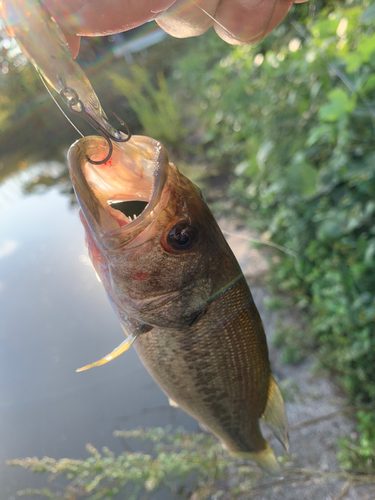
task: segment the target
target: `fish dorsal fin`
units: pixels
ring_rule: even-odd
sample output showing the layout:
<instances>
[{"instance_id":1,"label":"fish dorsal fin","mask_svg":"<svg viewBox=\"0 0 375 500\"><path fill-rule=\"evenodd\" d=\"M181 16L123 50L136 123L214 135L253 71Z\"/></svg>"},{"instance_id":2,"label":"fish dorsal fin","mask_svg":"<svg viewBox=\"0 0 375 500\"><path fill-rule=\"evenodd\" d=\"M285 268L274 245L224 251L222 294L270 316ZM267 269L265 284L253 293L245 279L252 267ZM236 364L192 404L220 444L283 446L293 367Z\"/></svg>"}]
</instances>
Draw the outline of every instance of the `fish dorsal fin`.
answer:
<instances>
[{"instance_id":1,"label":"fish dorsal fin","mask_svg":"<svg viewBox=\"0 0 375 500\"><path fill-rule=\"evenodd\" d=\"M267 404L264 412L262 416L267 425L272 431L277 439L281 442L287 452L288 452L289 448L288 425L284 402L279 388L271 373Z\"/></svg>"}]
</instances>

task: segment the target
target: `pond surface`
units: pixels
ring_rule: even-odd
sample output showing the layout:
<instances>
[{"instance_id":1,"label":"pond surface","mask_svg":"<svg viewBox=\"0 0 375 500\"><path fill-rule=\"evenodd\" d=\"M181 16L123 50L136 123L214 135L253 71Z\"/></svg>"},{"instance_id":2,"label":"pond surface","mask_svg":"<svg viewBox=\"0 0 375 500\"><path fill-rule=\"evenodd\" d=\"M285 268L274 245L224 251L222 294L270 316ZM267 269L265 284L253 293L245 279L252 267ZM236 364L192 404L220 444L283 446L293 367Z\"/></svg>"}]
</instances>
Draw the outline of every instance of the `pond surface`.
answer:
<instances>
[{"instance_id":1,"label":"pond surface","mask_svg":"<svg viewBox=\"0 0 375 500\"><path fill-rule=\"evenodd\" d=\"M41 163L9 175L0 186L0 500L14 500L18 489L46 486L46 479L6 465L5 460L31 456L61 458L84 458L88 456L84 445L91 443L98 448L107 446L117 453L124 451L124 444L112 435L114 430L153 426L182 425L187 429L197 429L197 423L178 409L170 407L166 397L148 374L133 349L106 365L76 374L76 369L102 357L124 340L124 334L88 259L77 206L71 204L69 197L55 186L26 195L23 187L31 182L37 184L46 172L56 171L57 178L66 166L53 163Z\"/></svg>"}]
</instances>

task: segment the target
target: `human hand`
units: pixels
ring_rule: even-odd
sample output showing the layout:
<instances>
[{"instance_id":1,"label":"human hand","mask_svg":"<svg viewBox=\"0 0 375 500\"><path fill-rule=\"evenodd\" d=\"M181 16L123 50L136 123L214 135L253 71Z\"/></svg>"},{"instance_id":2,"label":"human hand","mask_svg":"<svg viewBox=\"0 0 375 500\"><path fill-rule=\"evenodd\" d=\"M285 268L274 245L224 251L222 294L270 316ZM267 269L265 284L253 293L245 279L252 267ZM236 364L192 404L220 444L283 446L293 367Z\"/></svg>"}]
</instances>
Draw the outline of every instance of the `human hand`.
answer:
<instances>
[{"instance_id":1,"label":"human hand","mask_svg":"<svg viewBox=\"0 0 375 500\"><path fill-rule=\"evenodd\" d=\"M250 0L44 0L44 4L55 18L64 32L74 57L78 54L81 35L92 36L114 34L134 28L154 19L163 30L175 37L182 38L200 35L213 26L218 35L229 44L248 44L255 43L261 40L283 20L293 3L302 3L309 0Z\"/></svg>"}]
</instances>

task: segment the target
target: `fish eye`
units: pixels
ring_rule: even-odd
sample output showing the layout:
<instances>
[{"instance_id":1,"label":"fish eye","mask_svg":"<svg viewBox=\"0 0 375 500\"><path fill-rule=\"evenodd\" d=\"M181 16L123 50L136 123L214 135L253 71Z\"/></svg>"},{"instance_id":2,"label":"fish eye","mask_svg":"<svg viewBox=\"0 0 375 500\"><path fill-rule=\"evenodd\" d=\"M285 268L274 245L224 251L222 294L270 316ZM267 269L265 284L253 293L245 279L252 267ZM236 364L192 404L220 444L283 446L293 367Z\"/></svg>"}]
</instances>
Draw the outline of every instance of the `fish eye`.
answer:
<instances>
[{"instance_id":1,"label":"fish eye","mask_svg":"<svg viewBox=\"0 0 375 500\"><path fill-rule=\"evenodd\" d=\"M189 250L193 247L197 240L197 236L195 231L190 225L182 223L175 225L169 233L166 239L168 245L172 250L179 251L185 251Z\"/></svg>"}]
</instances>

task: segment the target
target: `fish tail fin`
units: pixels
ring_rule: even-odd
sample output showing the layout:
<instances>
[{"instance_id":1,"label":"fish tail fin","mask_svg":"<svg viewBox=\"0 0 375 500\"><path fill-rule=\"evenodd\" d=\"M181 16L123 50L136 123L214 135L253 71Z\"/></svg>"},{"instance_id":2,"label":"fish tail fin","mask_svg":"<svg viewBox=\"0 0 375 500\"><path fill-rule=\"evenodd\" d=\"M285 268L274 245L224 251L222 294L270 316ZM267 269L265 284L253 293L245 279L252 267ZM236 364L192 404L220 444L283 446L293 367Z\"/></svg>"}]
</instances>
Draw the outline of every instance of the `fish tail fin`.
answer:
<instances>
[{"instance_id":1,"label":"fish tail fin","mask_svg":"<svg viewBox=\"0 0 375 500\"><path fill-rule=\"evenodd\" d=\"M282 476L281 468L277 460L273 450L269 444L264 440L265 445L265 449L258 452L231 452L232 456L236 458L247 459L254 461L266 472L271 475Z\"/></svg>"},{"instance_id":2,"label":"fish tail fin","mask_svg":"<svg viewBox=\"0 0 375 500\"><path fill-rule=\"evenodd\" d=\"M269 390L267 404L264 412L262 416L267 425L284 447L287 452L289 451L288 423L283 399L279 388L271 373Z\"/></svg>"}]
</instances>

